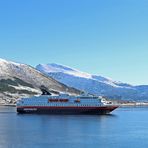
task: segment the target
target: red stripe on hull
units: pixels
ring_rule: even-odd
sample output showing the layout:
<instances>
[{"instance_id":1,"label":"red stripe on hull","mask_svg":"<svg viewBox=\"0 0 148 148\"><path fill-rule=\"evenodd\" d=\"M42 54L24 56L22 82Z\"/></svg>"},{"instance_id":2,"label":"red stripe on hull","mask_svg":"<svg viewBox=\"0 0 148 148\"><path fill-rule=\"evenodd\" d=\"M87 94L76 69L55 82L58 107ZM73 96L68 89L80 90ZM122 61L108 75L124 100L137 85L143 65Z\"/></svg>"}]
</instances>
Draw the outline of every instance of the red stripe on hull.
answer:
<instances>
[{"instance_id":1,"label":"red stripe on hull","mask_svg":"<svg viewBox=\"0 0 148 148\"><path fill-rule=\"evenodd\" d=\"M48 114L46 113L53 114L106 114L112 111L118 107L119 106L109 106L93 107L85 107L69 106L60 106L62 107L56 106L19 106L21 107L17 107L17 112L22 113L44 113Z\"/></svg>"},{"instance_id":2,"label":"red stripe on hull","mask_svg":"<svg viewBox=\"0 0 148 148\"><path fill-rule=\"evenodd\" d=\"M77 109L115 109L119 107L117 106L101 106L97 107L89 106L82 107L84 106L19 106L16 108L42 108L57 109L63 109L64 107L64 109L68 108Z\"/></svg>"}]
</instances>

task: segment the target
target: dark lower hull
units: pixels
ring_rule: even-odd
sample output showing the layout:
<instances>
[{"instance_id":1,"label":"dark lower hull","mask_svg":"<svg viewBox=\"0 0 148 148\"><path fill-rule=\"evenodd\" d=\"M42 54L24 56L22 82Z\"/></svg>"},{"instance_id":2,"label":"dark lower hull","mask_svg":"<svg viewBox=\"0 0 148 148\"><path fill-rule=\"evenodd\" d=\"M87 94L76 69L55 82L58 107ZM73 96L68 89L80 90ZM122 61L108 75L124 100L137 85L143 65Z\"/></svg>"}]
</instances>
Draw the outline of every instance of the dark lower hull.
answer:
<instances>
[{"instance_id":1,"label":"dark lower hull","mask_svg":"<svg viewBox=\"0 0 148 148\"><path fill-rule=\"evenodd\" d=\"M22 107L17 107L17 112L20 113L26 113L43 114L89 114L93 115L108 114L118 107L119 106L110 106L94 107L46 107L28 106L24 106Z\"/></svg>"}]
</instances>

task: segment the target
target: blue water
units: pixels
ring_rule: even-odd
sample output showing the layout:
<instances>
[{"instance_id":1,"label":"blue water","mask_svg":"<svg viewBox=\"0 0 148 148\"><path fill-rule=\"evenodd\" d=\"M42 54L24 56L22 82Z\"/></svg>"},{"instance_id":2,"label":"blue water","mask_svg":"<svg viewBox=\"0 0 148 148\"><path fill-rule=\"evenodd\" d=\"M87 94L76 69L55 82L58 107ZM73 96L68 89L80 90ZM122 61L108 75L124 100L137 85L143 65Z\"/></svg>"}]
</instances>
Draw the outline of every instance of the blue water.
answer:
<instances>
[{"instance_id":1,"label":"blue water","mask_svg":"<svg viewBox=\"0 0 148 148\"><path fill-rule=\"evenodd\" d=\"M0 107L0 148L44 148L48 147L55 148L144 148L148 147L148 108L120 108L116 110L110 115L75 115L19 115L15 113L15 107Z\"/></svg>"}]
</instances>

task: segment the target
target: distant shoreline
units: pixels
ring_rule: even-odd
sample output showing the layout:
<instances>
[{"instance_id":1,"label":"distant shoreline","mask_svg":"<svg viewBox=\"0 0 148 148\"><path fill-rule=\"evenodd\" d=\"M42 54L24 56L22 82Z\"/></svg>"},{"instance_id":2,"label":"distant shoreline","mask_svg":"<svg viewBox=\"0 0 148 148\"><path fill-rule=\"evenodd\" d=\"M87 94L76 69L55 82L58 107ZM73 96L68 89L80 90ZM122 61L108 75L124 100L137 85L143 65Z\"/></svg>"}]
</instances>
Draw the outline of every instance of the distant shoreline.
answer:
<instances>
[{"instance_id":1,"label":"distant shoreline","mask_svg":"<svg viewBox=\"0 0 148 148\"><path fill-rule=\"evenodd\" d=\"M0 104L0 106L5 106L16 107L16 104Z\"/></svg>"},{"instance_id":2,"label":"distant shoreline","mask_svg":"<svg viewBox=\"0 0 148 148\"><path fill-rule=\"evenodd\" d=\"M126 107L148 107L148 105L120 105L118 106L123 108Z\"/></svg>"},{"instance_id":3,"label":"distant shoreline","mask_svg":"<svg viewBox=\"0 0 148 148\"><path fill-rule=\"evenodd\" d=\"M131 107L129 106L134 107L147 106L148 106L148 101L147 103L143 102L136 102L132 103L128 103L120 104L120 103L116 105L119 105L121 107Z\"/></svg>"}]
</instances>

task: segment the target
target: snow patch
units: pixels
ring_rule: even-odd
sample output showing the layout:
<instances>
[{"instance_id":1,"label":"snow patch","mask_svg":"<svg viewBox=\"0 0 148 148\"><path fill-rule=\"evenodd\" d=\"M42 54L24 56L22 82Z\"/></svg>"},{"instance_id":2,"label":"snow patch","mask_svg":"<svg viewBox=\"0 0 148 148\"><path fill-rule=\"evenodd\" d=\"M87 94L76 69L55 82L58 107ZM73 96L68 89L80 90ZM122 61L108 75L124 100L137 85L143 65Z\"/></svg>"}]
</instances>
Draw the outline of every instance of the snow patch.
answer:
<instances>
[{"instance_id":1,"label":"snow patch","mask_svg":"<svg viewBox=\"0 0 148 148\"><path fill-rule=\"evenodd\" d=\"M40 91L36 89L25 86L21 86L21 85L18 86L8 85L18 90L25 90L37 93L40 93Z\"/></svg>"}]
</instances>

